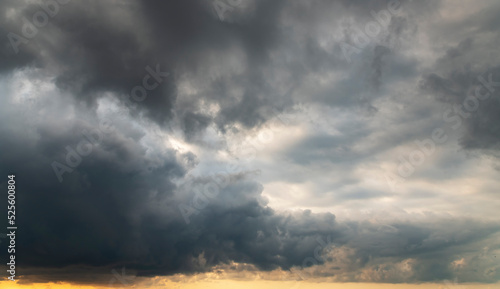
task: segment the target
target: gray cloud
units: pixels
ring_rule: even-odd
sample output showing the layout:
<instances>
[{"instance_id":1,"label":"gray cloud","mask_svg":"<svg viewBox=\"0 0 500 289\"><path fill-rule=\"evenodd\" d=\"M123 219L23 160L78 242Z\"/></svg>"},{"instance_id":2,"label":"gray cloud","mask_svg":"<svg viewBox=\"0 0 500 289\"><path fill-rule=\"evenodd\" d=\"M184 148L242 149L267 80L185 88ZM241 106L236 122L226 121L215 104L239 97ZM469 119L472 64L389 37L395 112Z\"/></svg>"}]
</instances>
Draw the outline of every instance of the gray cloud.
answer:
<instances>
[{"instance_id":1,"label":"gray cloud","mask_svg":"<svg viewBox=\"0 0 500 289\"><path fill-rule=\"evenodd\" d=\"M306 260L317 254L318 238L331 240L331 248L320 247L325 260L317 262L315 276L342 276L344 281L401 282L437 281L463 275L461 281L495 282L500 279L498 268L478 252L488 244L488 253L497 252L499 223L475 218L444 218L442 214L422 219L409 214L408 220L391 220L378 223L356 220L338 220L334 214L307 211L279 212L269 206L262 185L246 170L227 169L228 182L219 188L220 192L186 224L178 205L197 206L193 203L199 196L193 186L208 184L210 175L197 175L200 162L226 154L230 137L266 127L279 113L291 110L303 115L298 106L326 109L319 115L338 122L325 121L337 134L320 130L302 132L299 140L291 141L272 157L297 170L275 180L299 184L312 179L317 167L338 172L339 180L314 184L323 191L308 202L323 205L397 197L392 193L375 188L357 187L365 176L352 173L362 165L380 162L379 156L422 135L436 124L435 103L461 104L477 84L477 75L500 81L500 70L497 59L482 58L481 53L497 46L494 14L483 11L482 23L463 21L460 25L476 27L476 35L449 34L448 42L431 45L440 56L431 60L412 50L425 16L433 20L441 2L404 3L404 13L392 17L385 32L360 50L352 64L344 60L339 44L351 39L353 29L374 20L371 12L387 9L387 1L312 1L253 1L232 9L222 21L214 14L213 7L207 1L141 1L120 2L74 1L59 7L60 11L15 53L7 37L3 41L0 68L5 105L1 109L0 173L15 173L18 184L19 263L26 267L26 281L108 282L100 272L123 266L141 276L192 274L213 270L217 266L233 262L249 264L262 271L308 267ZM470 117L464 120L462 147L498 154L498 90ZM41 9L39 5L12 1L1 4L0 31L4 36L13 31L22 36L23 16L29 19ZM89 153L59 179L53 169L54 161L68 166L68 153L73 153L89 131L97 131L102 120L110 121L114 129L102 134ZM128 100L134 87L143 85L147 74L159 82L143 101ZM418 188L405 195L411 202L439 194ZM431 40L452 29L443 25L428 33ZM459 166L448 158L439 164L437 171ZM150 70L170 73L159 81ZM464 257L467 264L457 269L451 264ZM205 139L208 129L213 129L213 144ZM407 262L410 269L403 275L398 266ZM403 107L403 111L387 112L387 106ZM436 100L410 99L431 94ZM288 167L268 176L286 174ZM124 109L119 120L116 108ZM97 277L83 276L83 272L90 272ZM177 128L183 135L176 141ZM33 105L24 102L32 97Z\"/></svg>"}]
</instances>

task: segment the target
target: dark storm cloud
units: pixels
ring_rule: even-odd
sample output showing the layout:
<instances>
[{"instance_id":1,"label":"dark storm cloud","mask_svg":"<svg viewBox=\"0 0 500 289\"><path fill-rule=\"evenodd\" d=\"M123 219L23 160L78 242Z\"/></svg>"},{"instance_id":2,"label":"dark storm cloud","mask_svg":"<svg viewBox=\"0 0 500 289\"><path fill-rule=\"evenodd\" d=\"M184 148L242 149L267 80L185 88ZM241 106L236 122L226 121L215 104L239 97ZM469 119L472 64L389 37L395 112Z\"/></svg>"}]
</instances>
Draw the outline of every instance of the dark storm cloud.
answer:
<instances>
[{"instance_id":1,"label":"dark storm cloud","mask_svg":"<svg viewBox=\"0 0 500 289\"><path fill-rule=\"evenodd\" d=\"M444 39L447 48L436 61L432 68L432 72L422 76L420 88L426 93L431 95L439 101L449 104L454 113L443 111L443 121L454 129L460 129L465 132L460 142L464 148L477 150L498 155L500 130L498 125L500 118L500 63L494 52L499 43L498 38L498 29L492 29L497 24L497 13L500 8L497 3L489 7L457 20L451 25L446 25L430 34L432 39L436 39L443 35L450 35ZM472 33L458 33L463 27L468 27Z\"/></svg>"},{"instance_id":2,"label":"dark storm cloud","mask_svg":"<svg viewBox=\"0 0 500 289\"><path fill-rule=\"evenodd\" d=\"M434 280L454 275L441 260L452 261L463 251L456 249L463 245L465 250L499 230L498 225L464 220L457 221L452 225L446 220L436 224L396 222L390 223L391 231L370 223L338 222L331 213L314 214L309 211L290 214L278 214L266 206L262 194L262 186L244 175L229 175L219 194L197 215L191 217L191 223L187 226L178 210L178 205L192 200L197 192L191 188L174 185L174 181L185 174L186 168L181 161L183 156L170 149L157 153L156 157L145 156L145 149L139 142L145 137L132 130L117 130L107 135L71 174L66 175L61 184L49 168L51 161L63 159L66 146L75 146L80 139L80 131L93 128L92 120L74 122L67 130L56 130L39 125L37 142L31 143L23 136L2 127L1 133L6 137L2 145L1 174L16 172L18 187L18 262L29 269L26 274L44 274L42 278L34 277L33 281L52 281L105 282L109 280L101 276L103 270L123 266L141 276L166 275L180 272L185 273L205 272L215 265L233 261L252 264L263 270L312 265L304 261L318 254L319 238L330 241L334 246L347 246L355 249L359 262L352 270L360 270L384 258L392 258L398 261L413 257L423 267L433 264L443 271L437 275L436 271L418 273L414 280ZM208 180L201 178L194 183L206 184ZM98 275L91 280L81 273Z\"/></svg>"},{"instance_id":3,"label":"dark storm cloud","mask_svg":"<svg viewBox=\"0 0 500 289\"><path fill-rule=\"evenodd\" d=\"M148 92L147 98L139 104L139 110L144 110L150 118L163 125L176 114L183 114L184 109L201 109L193 106L188 108L177 105L179 101L178 80L182 75L201 83L200 78L214 77L204 74L212 64L206 61L216 53L231 55L231 49L236 47L242 50L239 60L244 67L240 73L232 74L230 78L214 78L203 88L203 92L188 100L196 106L197 98L220 105L221 109L215 120L221 129L238 122L247 127L258 126L270 118L262 112L262 108L290 106L296 101L283 94L289 86L301 83L303 78L312 73L322 73L334 69L351 69L337 51L327 51L313 38L306 39L306 46L301 45L300 39L293 39L294 28L303 26L312 32L321 22L315 18L327 20L329 16L325 11L345 10L356 15L360 27L373 19L369 11L387 9L387 1L372 1L369 5L347 1L340 2L317 1L313 4L300 4L286 5L287 1L254 1L225 13L240 15L233 22L221 21L213 15L213 6L210 1L126 1L119 4L99 1L70 1L66 4L60 4L58 12L26 43L19 44L19 54L13 54L8 38L4 38L1 71L9 71L14 68L29 65L40 67L55 77L55 81L59 88L69 92L91 106L106 92L113 92L128 105L132 87L140 84L146 72L146 66L160 66L159 70L171 74L159 87ZM12 32L21 36L26 23L21 17L33 22L33 15L42 10L39 5L22 6L19 2L5 2L2 28L5 33ZM325 102L334 105L359 105L358 101L345 98L346 94L370 93L366 91L351 91L347 88L331 89L321 92L318 99L326 98ZM363 80L355 75L361 71L354 71L352 77L342 82L349 86L354 81L378 84L381 56L378 49L373 56L374 74ZM266 74L273 73L275 65L290 74L278 87ZM398 38L402 32L400 17L391 19L388 37ZM294 25L287 27L282 23L284 15L302 15ZM185 117L186 129L191 129L194 124L192 117ZM232 87L242 90L242 97L235 97ZM427 6L426 2L411 8L417 10ZM297 96L302 100L307 100L308 93ZM17 11L14 16L6 17L9 11ZM290 59L289 53L297 54L297 59ZM208 122L206 118L200 129ZM368 85L362 89L370 89Z\"/></svg>"},{"instance_id":4,"label":"dark storm cloud","mask_svg":"<svg viewBox=\"0 0 500 289\"><path fill-rule=\"evenodd\" d=\"M298 102L311 102L349 108L367 104L381 95L385 83L414 72L416 63L388 50L382 45L366 49L362 59L370 65L350 67L336 51L327 51L312 37L293 39L291 30L305 27L303 34L315 33L316 23L329 17L325 11L351 12L362 24L371 19L370 11L386 8L386 1L341 1L340 7L327 1L289 5L287 1L257 1L235 13L242 16L222 22L215 16L209 1L141 1L135 2L72 1L61 8L28 44L21 44L18 55L10 51L8 39L4 39L0 70L6 76L23 67L36 67L43 76L51 77L70 105L57 107L49 100L40 104L46 118L35 125L34 133L28 136L18 131L23 119L4 106L0 128L1 174L16 173L18 185L18 263L30 268L29 275L46 274L45 280L90 281L80 275L90 267L99 269L125 266L144 276L205 272L217 265L233 261L252 264L263 270L304 266L304 260L314 256L320 238L330 238L334 245L354 248L358 261L351 270L357 271L387 258L398 262L412 257L422 267L411 281L434 280L454 276L447 264L499 231L498 225L467 220L412 223L392 221L390 231L369 223L339 222L332 213L314 214L309 211L294 213L277 213L267 206L259 183L233 172L228 183L220 188L220 194L186 224L177 207L194 199L196 192L177 184L198 161L193 153L181 153L169 147L147 147L148 129L156 124L165 126L177 117L188 141L195 142L200 133L213 122L223 132L238 123L248 128L261 125L274 115L269 113L273 108L284 109ZM98 128L98 102L112 94L130 106L125 100L136 85L142 85L149 68L170 73L157 88L150 90L146 99L133 108L130 127L115 122L116 129L105 136L71 173L66 173L61 183L50 168L53 162L66 160L69 146L73 148L83 139L82 131ZM314 137L291 148L294 162L305 164L318 159L344 164L365 157L370 153L353 151L354 138L368 135L362 128L347 139L328 136ZM424 80L423 87L430 92L442 94L445 101L463 98L467 76L432 74ZM20 32L22 14L29 19L41 8L35 5L23 6L17 2L3 2L0 33ZM497 139L496 130L486 132L481 123L495 120L495 105L482 106L484 118L470 123L476 140L485 145ZM345 76L316 89L300 88L303 79L334 71ZM393 18L388 43L412 31L403 18ZM457 57L473 46L473 42L448 53L447 58ZM77 113L69 120L62 116L62 110L76 107ZM296 16L295 26L281 23L283 15ZM147 128L137 128L135 121L142 121L141 112L148 116ZM219 109L214 115L205 110L206 103L217 105ZM498 274L487 278L475 277L468 280L491 281L498 279ZM416 11L426 11L427 4L412 4ZM181 90L194 91L184 99L178 98ZM357 192L357 198L369 198L369 192ZM359 95L370 94L372 98L360 101ZM498 67L485 71L497 75ZM211 59L221 60L220 67L213 63ZM9 10L20 14L8 17ZM316 88L316 82L304 85ZM394 68L387 74L385 68Z\"/></svg>"},{"instance_id":5,"label":"dark storm cloud","mask_svg":"<svg viewBox=\"0 0 500 289\"><path fill-rule=\"evenodd\" d=\"M490 63L489 67L480 67L485 70L469 68L470 63L461 63L465 66L461 69L446 69L439 74L435 73L424 76L420 86L425 92L435 96L437 100L450 104L450 108L443 112L443 122L455 129L463 128L464 134L460 142L464 148L470 149L491 150L496 156L500 142L500 128L499 124L500 118L500 66L496 63ZM445 56L438 63L438 67L454 59L460 64L460 57L473 47L472 41L468 39L461 43L455 48L448 50Z\"/></svg>"},{"instance_id":6,"label":"dark storm cloud","mask_svg":"<svg viewBox=\"0 0 500 289\"><path fill-rule=\"evenodd\" d=\"M3 146L1 173L17 172L19 217L18 262L31 269L32 274L37 275L36 267L41 267L45 280L60 281L63 275L69 281L87 281L85 276L78 276L83 272L96 274L96 268L100 269L124 266L142 276L165 275L179 272L186 273L205 272L215 265L232 261L253 264L264 271L279 268L288 269L294 266L308 266L305 258L314 257L319 238L330 240L335 246L350 246L356 250L357 258L361 261L356 269L361 269L379 258L392 258L399 260L414 258L423 265L435 263L444 273L428 272L419 273L415 280L433 280L450 277L453 273L441 262L443 258L451 262L461 251L453 248L470 245L479 240L483 240L500 229L497 225L463 220L451 225L449 220L434 224L391 223L392 231L370 223L338 222L332 213L314 214L309 211L291 214L278 214L266 206L261 194L262 186L240 174L231 176L218 195L200 214L193 217L187 226L178 211L178 204L191 200L195 194L192 189L175 186L171 181L184 175L185 170L176 159L175 152L164 151L161 163L153 165L144 158L144 150L134 137L113 133L71 174L66 177L63 183L59 183L51 170L47 170L52 158L60 158L46 150L52 147L60 148L56 152L62 152L65 145L75 144L79 139L70 132L45 132L41 127L39 140L33 145L19 145L25 142L2 129L3 134L18 146ZM57 268L72 266L59 271ZM82 128L73 127L72 132ZM46 268L55 268L48 273ZM200 179L198 183L207 183Z\"/></svg>"},{"instance_id":7,"label":"dark storm cloud","mask_svg":"<svg viewBox=\"0 0 500 289\"><path fill-rule=\"evenodd\" d=\"M22 21L13 22L5 17L5 15L10 8L16 11L25 8L25 3L18 1L3 1L0 4L0 8L3 12L3 14L0 18L0 32L2 36L0 55L0 73L8 73L12 70L18 68L28 65L33 65L36 58L36 54L34 51L20 50L16 56L15 51L11 45L8 37L9 33L15 31L20 34L19 28Z\"/></svg>"},{"instance_id":8,"label":"dark storm cloud","mask_svg":"<svg viewBox=\"0 0 500 289\"><path fill-rule=\"evenodd\" d=\"M122 97L129 96L134 85L139 84L144 76L146 66L154 67L159 63L161 71L171 72L172 76L159 88L148 92L148 97L140 103L141 109L145 109L150 117L159 123L163 123L172 117L171 113L177 96L175 80L175 75L198 70L210 51L225 50L228 46L240 43L244 47L246 57L251 66L242 78L249 78L249 82L258 87L264 81L258 72L260 64L266 60L268 51L279 38L276 31L277 14L283 1L260 2L256 10L261 12L250 18L242 25L231 25L223 23L213 17L209 3L205 1L158 1L124 2L116 7L112 4L96 1L82 2L75 1L60 6L60 10L45 27L40 28L38 34L27 44L21 44L19 54L4 56L6 61L2 62L2 70L7 70L34 62L57 75L56 82L59 87L72 93L91 104L105 92L110 91ZM254 103L256 91L248 91L245 98L241 103L224 110L224 119L229 122L238 121L250 126L256 125L252 115L241 115L241 119L236 111L254 113L260 104ZM28 19L41 8L35 5L31 5L22 10L6 4L6 10L14 8ZM2 19L7 24L5 32L14 31L18 33L24 22ZM192 125L192 118L188 118L187 127ZM220 95L220 102L228 96ZM5 39L5 50L10 43Z\"/></svg>"}]
</instances>

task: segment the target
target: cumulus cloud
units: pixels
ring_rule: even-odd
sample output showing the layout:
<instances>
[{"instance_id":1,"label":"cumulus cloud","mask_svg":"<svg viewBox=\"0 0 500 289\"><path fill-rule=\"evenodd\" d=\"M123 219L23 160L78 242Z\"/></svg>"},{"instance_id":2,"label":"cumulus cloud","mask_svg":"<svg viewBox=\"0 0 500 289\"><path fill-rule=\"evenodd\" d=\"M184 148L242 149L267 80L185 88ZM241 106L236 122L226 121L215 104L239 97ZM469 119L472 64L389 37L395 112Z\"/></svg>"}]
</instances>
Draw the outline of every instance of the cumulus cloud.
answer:
<instances>
[{"instance_id":1,"label":"cumulus cloud","mask_svg":"<svg viewBox=\"0 0 500 289\"><path fill-rule=\"evenodd\" d=\"M473 174L467 165L479 167L482 157L498 157L498 104L499 58L493 53L497 46L496 2L470 12L450 9L448 2L324 1L250 1L223 7L207 1L141 1L122 2L22 1L1 3L0 27L3 37L0 71L3 105L0 109L1 154L0 171L4 175L15 173L18 193L18 262L24 267L23 282L68 281L86 283L107 283L111 269L124 267L140 277L215 272L284 272L333 281L388 282L422 282L456 278L466 282L497 282L500 278L498 267L490 257L498 252L498 215L495 210L497 159L492 159L490 169ZM445 128L450 138L398 191L389 190L381 171L414 147L414 140L426 138L435 126ZM478 106L457 116L453 108L474 106ZM41 25L38 11L46 11L47 23ZM478 91L489 97L470 99ZM379 33L369 30L370 25L379 25ZM471 161L463 151L477 153ZM353 49L346 59L345 46Z\"/></svg>"}]
</instances>

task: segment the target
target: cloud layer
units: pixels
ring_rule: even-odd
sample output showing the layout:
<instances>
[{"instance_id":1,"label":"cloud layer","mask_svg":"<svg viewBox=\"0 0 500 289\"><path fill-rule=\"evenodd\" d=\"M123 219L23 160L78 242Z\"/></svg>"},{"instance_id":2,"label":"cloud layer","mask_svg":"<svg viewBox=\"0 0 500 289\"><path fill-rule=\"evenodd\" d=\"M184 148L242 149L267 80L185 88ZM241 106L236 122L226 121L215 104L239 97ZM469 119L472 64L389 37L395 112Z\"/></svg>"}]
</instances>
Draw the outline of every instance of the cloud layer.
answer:
<instances>
[{"instance_id":1,"label":"cloud layer","mask_svg":"<svg viewBox=\"0 0 500 289\"><path fill-rule=\"evenodd\" d=\"M444 1L201 1L4 1L0 10L0 32L4 35L0 57L0 86L4 105L0 109L0 171L4 176L15 172L17 185L18 259L25 281L108 282L110 269L124 266L141 276L203 273L219 270L248 271L290 270L314 278L331 277L333 281L388 282L423 282L457 278L464 282L498 282L500 273L497 261L499 224L497 189L500 60L497 55L499 5L491 0L475 6ZM440 128L447 140L426 150L420 146ZM401 167L413 166L411 173L401 176Z\"/></svg>"}]
</instances>

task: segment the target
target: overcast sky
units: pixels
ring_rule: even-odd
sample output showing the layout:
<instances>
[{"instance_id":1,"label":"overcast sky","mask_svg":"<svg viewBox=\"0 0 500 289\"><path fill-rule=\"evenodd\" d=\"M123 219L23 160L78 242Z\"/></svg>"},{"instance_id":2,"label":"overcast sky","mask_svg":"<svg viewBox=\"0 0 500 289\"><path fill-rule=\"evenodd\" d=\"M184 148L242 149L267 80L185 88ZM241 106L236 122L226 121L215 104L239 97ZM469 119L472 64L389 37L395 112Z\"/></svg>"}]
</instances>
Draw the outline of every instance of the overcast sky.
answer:
<instances>
[{"instance_id":1,"label":"overcast sky","mask_svg":"<svg viewBox=\"0 0 500 289\"><path fill-rule=\"evenodd\" d=\"M280 281L293 287L296 282L364 282L377 289L375 283L439 284L452 288L461 282L491 284L500 282L500 53L500 1L429 1L213 0L152 1L4 0L0 2L0 60L0 173L5 188L8 174L16 174L17 261L20 284L59 282L105 286L122 285L125 269L129 284L155 285L196 280L253 280ZM1 260L7 260L6 239L0 234ZM0 216L6 216L7 206L1 206Z\"/></svg>"}]
</instances>

